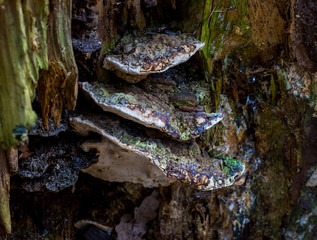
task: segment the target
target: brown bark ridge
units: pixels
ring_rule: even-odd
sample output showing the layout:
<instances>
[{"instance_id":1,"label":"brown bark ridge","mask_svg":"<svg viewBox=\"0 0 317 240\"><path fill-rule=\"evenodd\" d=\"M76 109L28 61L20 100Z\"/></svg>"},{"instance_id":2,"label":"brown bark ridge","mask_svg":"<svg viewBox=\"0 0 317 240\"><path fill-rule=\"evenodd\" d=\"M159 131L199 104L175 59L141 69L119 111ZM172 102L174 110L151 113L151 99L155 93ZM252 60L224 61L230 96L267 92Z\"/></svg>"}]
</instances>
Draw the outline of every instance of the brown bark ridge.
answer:
<instances>
[{"instance_id":1,"label":"brown bark ridge","mask_svg":"<svg viewBox=\"0 0 317 240\"><path fill-rule=\"evenodd\" d=\"M0 232L0 237L5 235L11 232L11 222L10 211L9 202L10 198L9 194L10 190L10 172L7 161L5 151L0 148L0 222L2 226L2 228Z\"/></svg>"},{"instance_id":2,"label":"brown bark ridge","mask_svg":"<svg viewBox=\"0 0 317 240\"><path fill-rule=\"evenodd\" d=\"M39 99L41 104L43 123L46 129L48 129L48 118L51 117L54 119L55 127L59 127L64 102L69 110L74 110L76 104L78 89L78 72L74 57L71 36L71 0L57 0L55 1L50 1L48 22L47 27L47 43L48 49L49 69L43 71L38 84L38 91Z\"/></svg>"}]
</instances>

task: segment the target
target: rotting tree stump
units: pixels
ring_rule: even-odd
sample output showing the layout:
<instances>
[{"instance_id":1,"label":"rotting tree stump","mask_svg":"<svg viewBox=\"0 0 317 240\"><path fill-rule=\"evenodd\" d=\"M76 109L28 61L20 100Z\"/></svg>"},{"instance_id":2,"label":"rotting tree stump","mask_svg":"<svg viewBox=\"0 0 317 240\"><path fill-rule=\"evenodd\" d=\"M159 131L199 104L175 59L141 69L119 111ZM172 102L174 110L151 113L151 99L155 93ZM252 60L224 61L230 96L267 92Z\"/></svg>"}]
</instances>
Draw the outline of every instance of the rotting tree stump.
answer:
<instances>
[{"instance_id":1,"label":"rotting tree stump","mask_svg":"<svg viewBox=\"0 0 317 240\"><path fill-rule=\"evenodd\" d=\"M55 129L47 114L54 118L57 127L59 119L68 122L69 113L62 113L62 102L66 102L69 109L73 109L77 93L77 74L71 44L72 40L80 81L90 81L97 78L106 81L115 76L101 68L104 55L112 51L125 33L136 31L186 32L191 33L205 43L202 54L196 55L192 65L197 64L210 97L203 107L209 111L216 110L224 116L222 123L198 138L197 142L211 156L225 155L243 161L249 170L241 186L210 192L202 192L178 183L165 187L158 188L160 202L155 219L144 217L143 227L132 229L130 233L136 234L139 230L149 239L313 239L316 235L316 148L316 74L317 66L315 45L317 6L314 1L295 0L269 1L248 0L236 1L226 0L186 1L176 0L92 1L72 1L72 39L70 35L70 1L44 1L42 5L34 1L0 1L0 11L11 9L0 15L3 19L0 41L2 51L0 62L1 72L0 141L2 145L1 158L2 181L1 216L4 231L9 233L8 200L9 179L8 149L24 139L27 129L35 120L33 109L41 117L39 102L35 101L32 106L37 81L39 81L37 89L45 125L57 134L59 130ZM77 230L74 225L79 219L93 221L99 235L104 237L109 236L100 225L112 227L112 237L128 234L120 227L129 225L141 217L135 209L144 208L143 201L153 190L136 184L103 182L81 173L76 184L57 193L43 192L29 193L21 188L40 190L38 183L43 183L56 173L61 159L82 164L66 165L75 172L85 164L80 161L79 146L75 144L70 150L47 163L39 181L22 179L18 173L13 177L11 187L12 239L36 239L44 236L50 239L63 239L80 238L91 233L86 229ZM24 157L36 149L36 154L49 154L36 148L42 137L30 136L30 151L20 151L20 171L25 171L23 163ZM80 95L77 104L77 112L91 111L101 115L101 110L91 102ZM47 138L47 146L52 139L58 142L69 137L75 140L80 137L71 135L66 131L57 137ZM8 32L5 22L13 16L15 23L12 32ZM49 53L47 44L52 44L54 52ZM148 132L153 137L162 137L155 132ZM43 77L56 80L47 84ZM36 22L27 14L39 16ZM100 136L91 136L91 140L98 141ZM87 161L90 165L95 159L90 156ZM25 43L14 46L4 44L17 44L21 40ZM26 206L35 206L31 213ZM65 18L66 23L57 20ZM39 68L46 70L39 74ZM5 90L6 83L10 91ZM24 59L17 60L22 55Z\"/></svg>"}]
</instances>

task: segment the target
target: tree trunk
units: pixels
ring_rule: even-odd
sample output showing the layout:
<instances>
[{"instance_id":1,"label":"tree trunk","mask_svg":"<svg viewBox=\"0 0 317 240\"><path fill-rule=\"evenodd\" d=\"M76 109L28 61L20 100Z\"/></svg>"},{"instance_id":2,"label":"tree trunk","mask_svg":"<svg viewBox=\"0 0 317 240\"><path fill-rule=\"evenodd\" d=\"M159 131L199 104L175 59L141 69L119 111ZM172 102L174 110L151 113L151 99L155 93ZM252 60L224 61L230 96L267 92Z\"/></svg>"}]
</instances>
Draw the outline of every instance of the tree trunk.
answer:
<instances>
[{"instance_id":1,"label":"tree trunk","mask_svg":"<svg viewBox=\"0 0 317 240\"><path fill-rule=\"evenodd\" d=\"M12 232L8 239L133 239L225 239L313 239L317 237L316 218L317 214L317 163L316 159L317 75L316 43L317 25L317 4L312 0L266 0L203 0L127 0L88 0L12 1L0 0L0 47L0 170L0 217L3 235ZM104 58L110 54L130 52L128 46L121 52L120 41L125 41L127 35L136 35L141 32L150 37L158 33L173 36L185 32L205 43L203 49L190 60L159 76L163 79L184 78L171 89L161 80L160 85L173 92L178 84L183 88L188 81L197 81L192 90L203 89L208 97L203 103L204 112L217 112L224 116L222 121L190 142L194 143L212 159L221 156L243 162L248 170L234 186L211 191L201 191L177 181L168 186L149 188L136 183L103 181L80 171L96 163L96 152L85 152L88 145L96 143L108 145L106 156L120 161L120 152L97 133L89 135L87 129L82 130L86 135L80 136L67 126L72 116L114 116L103 111L88 97L80 93L77 100L77 80L91 83L97 80L108 86L120 86L124 94L130 94L131 87L103 67ZM122 113L111 126L114 130L117 123L125 122L127 130L131 125L135 134L143 131L152 142L168 136L124 119ZM19 146L19 169L11 180L11 212L9 206L10 176L14 170ZM140 92L144 87L146 78L136 85ZM28 132L35 120L35 111L39 118L34 129ZM160 91L152 86L151 91L158 95ZM76 110L72 113L63 108L64 103L68 110ZM103 94L107 97L107 89L103 89ZM12 228L11 232L10 212L12 216ZM29 132L29 142L25 141Z\"/></svg>"}]
</instances>

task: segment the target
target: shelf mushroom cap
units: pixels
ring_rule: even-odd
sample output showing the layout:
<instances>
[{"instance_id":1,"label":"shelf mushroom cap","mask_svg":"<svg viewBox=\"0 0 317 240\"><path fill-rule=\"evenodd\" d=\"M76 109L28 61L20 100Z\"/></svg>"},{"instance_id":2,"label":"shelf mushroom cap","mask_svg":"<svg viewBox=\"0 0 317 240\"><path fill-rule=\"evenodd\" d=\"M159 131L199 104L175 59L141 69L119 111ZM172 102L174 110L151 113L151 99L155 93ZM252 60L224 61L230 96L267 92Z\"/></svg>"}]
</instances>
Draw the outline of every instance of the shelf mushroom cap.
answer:
<instances>
[{"instance_id":1,"label":"shelf mushroom cap","mask_svg":"<svg viewBox=\"0 0 317 240\"><path fill-rule=\"evenodd\" d=\"M150 74L163 72L177 65L187 61L191 57L199 50L204 47L205 44L191 37L187 34L173 35L159 34L149 35L145 35L134 37L126 37L119 43L119 47L122 50L117 54L108 54L105 58L103 67L109 70L115 71L115 74L126 81L132 83L136 83L147 77Z\"/></svg>"},{"instance_id":2,"label":"shelf mushroom cap","mask_svg":"<svg viewBox=\"0 0 317 240\"><path fill-rule=\"evenodd\" d=\"M146 136L141 129L137 129L127 123L120 123L127 120L114 119L106 116L89 116L81 116L72 118L70 122L75 131L86 135L89 131L98 133L106 139L121 148L122 150L116 152L124 151L138 155L148 160L152 165L160 170L165 176L173 181L178 181L189 184L201 190L212 190L230 186L234 184L237 179L245 172L245 164L239 161L232 159L213 159L203 152L195 142L178 142L167 138L153 139ZM138 158L134 158L135 162L130 166L133 167L139 165ZM99 157L99 162L106 161L105 158ZM109 167L117 168L119 165L113 164ZM100 169L93 172L101 172L104 170ZM127 153L125 157L130 157ZM90 168L94 168L93 164Z\"/></svg>"},{"instance_id":3,"label":"shelf mushroom cap","mask_svg":"<svg viewBox=\"0 0 317 240\"><path fill-rule=\"evenodd\" d=\"M81 86L84 92L88 94L94 102L98 105L105 111L114 113L126 119L128 119L148 127L157 129L167 134L173 138L182 141L186 141L198 137L203 132L207 130L222 120L222 113L191 112L184 112L176 109L172 102L169 101L167 97L163 98L148 92L141 91L132 85L129 85L130 89L125 88L126 92L122 92L105 84L96 82L92 83L85 82L81 84Z\"/></svg>"}]
</instances>

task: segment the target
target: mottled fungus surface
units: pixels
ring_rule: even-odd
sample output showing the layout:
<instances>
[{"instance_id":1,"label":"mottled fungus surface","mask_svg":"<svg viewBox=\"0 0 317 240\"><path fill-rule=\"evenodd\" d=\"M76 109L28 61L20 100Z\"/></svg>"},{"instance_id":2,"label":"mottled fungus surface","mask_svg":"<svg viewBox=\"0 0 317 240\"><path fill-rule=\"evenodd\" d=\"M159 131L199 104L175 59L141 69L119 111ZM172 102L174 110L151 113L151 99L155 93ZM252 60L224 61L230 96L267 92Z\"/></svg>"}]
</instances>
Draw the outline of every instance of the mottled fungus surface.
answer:
<instances>
[{"instance_id":1,"label":"mottled fungus surface","mask_svg":"<svg viewBox=\"0 0 317 240\"><path fill-rule=\"evenodd\" d=\"M167 93L162 92L157 94L152 91L147 91L131 84L127 84L121 89L114 88L113 86L97 82L91 83L86 82L81 85L84 92L88 94L104 111L112 112L122 117L136 122L150 128L156 128L175 139L183 141L198 137L201 133L212 127L222 119L221 113L209 113L203 112L203 106L199 107L194 93L189 92L186 90L183 92L174 92L170 91Z\"/></svg>"},{"instance_id":2,"label":"mottled fungus surface","mask_svg":"<svg viewBox=\"0 0 317 240\"><path fill-rule=\"evenodd\" d=\"M145 34L136 36L128 35L122 38L113 53L107 54L104 60L104 68L114 71L117 76L131 83L135 83L140 81L152 73L161 73L181 63L185 62L199 50L203 48L205 44L191 37L187 34L174 35L158 34Z\"/></svg>"},{"instance_id":3,"label":"mottled fungus surface","mask_svg":"<svg viewBox=\"0 0 317 240\"><path fill-rule=\"evenodd\" d=\"M194 141L190 142L179 142L167 138L153 139L148 137L141 129L137 129L129 124L124 119L114 119L107 116L99 116L89 116L72 118L70 122L76 131L82 134L88 134L89 131L98 133L111 142L122 148L122 151L127 151L147 159L152 164L160 169L164 175L171 179L187 183L201 190L212 190L233 185L237 179L245 172L245 165L241 162L237 160L224 158L225 159L211 159L205 152L204 153ZM99 157L99 163L108 159ZM138 158L134 164L138 166ZM116 167L114 164L110 167ZM125 157L129 157L128 153ZM93 164L90 168L93 168Z\"/></svg>"}]
</instances>

